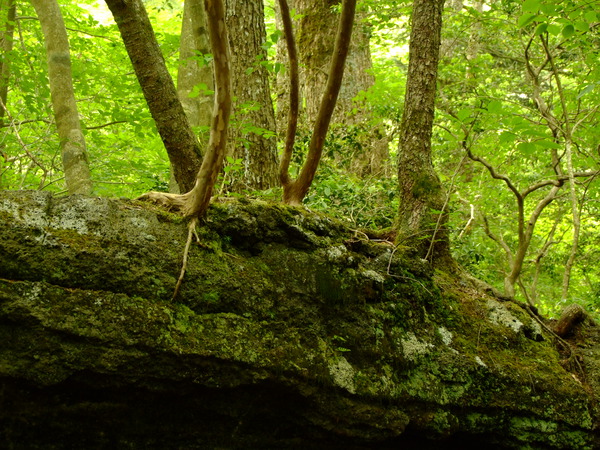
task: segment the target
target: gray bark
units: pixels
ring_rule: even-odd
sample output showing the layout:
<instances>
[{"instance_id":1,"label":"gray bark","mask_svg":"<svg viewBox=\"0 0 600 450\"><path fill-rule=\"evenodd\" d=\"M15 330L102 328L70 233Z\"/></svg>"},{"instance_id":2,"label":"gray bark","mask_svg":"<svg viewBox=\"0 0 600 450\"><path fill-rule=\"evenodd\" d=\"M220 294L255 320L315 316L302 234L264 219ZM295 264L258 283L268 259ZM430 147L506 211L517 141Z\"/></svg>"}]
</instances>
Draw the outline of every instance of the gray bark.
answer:
<instances>
[{"instance_id":1,"label":"gray bark","mask_svg":"<svg viewBox=\"0 0 600 450\"><path fill-rule=\"evenodd\" d=\"M227 22L230 38L232 74L232 87L235 100L227 153L234 158L242 160L243 169L241 174L237 174L232 189L238 191L267 189L278 185L278 164L275 131L275 117L271 96L267 69L259 62L268 60L263 46L266 39L264 19L264 5L262 0L227 0ZM255 127L267 131L266 135L252 131L248 126Z\"/></svg>"},{"instance_id":2,"label":"gray bark","mask_svg":"<svg viewBox=\"0 0 600 450\"><path fill-rule=\"evenodd\" d=\"M397 225L400 242L414 248L417 254L424 258L431 258L434 247L436 256L449 256L449 242L445 226L447 221L446 212L440 213L445 208L445 197L441 183L432 163L431 139L437 89L436 85L441 37L443 0L414 0L413 7L409 52L409 62L404 112L402 119L399 142L398 170L399 186L399 209Z\"/></svg>"}]
</instances>

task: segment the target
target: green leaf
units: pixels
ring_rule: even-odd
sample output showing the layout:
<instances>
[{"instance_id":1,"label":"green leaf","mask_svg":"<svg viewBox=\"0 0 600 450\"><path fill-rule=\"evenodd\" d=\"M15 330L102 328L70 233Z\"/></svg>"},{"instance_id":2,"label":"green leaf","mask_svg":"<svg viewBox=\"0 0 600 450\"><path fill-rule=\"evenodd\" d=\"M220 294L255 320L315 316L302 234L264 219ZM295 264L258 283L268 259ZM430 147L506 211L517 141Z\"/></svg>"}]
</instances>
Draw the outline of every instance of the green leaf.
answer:
<instances>
[{"instance_id":1,"label":"green leaf","mask_svg":"<svg viewBox=\"0 0 600 450\"><path fill-rule=\"evenodd\" d=\"M490 113L499 113L502 109L502 102L495 100L488 102L487 108Z\"/></svg>"},{"instance_id":2,"label":"green leaf","mask_svg":"<svg viewBox=\"0 0 600 450\"><path fill-rule=\"evenodd\" d=\"M522 11L525 12L536 12L539 10L540 6L540 0L525 0L525 1L522 6Z\"/></svg>"},{"instance_id":3,"label":"green leaf","mask_svg":"<svg viewBox=\"0 0 600 450\"><path fill-rule=\"evenodd\" d=\"M562 35L566 38L568 38L574 35L575 33L575 29L573 25L574 24L566 24L562 31Z\"/></svg>"},{"instance_id":4,"label":"green leaf","mask_svg":"<svg viewBox=\"0 0 600 450\"><path fill-rule=\"evenodd\" d=\"M561 28L560 25L554 24L549 24L547 28L548 33L554 36L556 36L561 32Z\"/></svg>"},{"instance_id":5,"label":"green leaf","mask_svg":"<svg viewBox=\"0 0 600 450\"><path fill-rule=\"evenodd\" d=\"M583 32L587 32L589 29L589 25L587 22L583 21L579 21L575 23L575 27L577 31Z\"/></svg>"},{"instance_id":6,"label":"green leaf","mask_svg":"<svg viewBox=\"0 0 600 450\"><path fill-rule=\"evenodd\" d=\"M534 144L529 142L522 142L518 144L517 145L517 149L526 155L531 155L531 154L535 153L536 148Z\"/></svg>"},{"instance_id":7,"label":"green leaf","mask_svg":"<svg viewBox=\"0 0 600 450\"><path fill-rule=\"evenodd\" d=\"M526 13L526 14L521 15L518 20L517 24L519 28L522 28L530 24L536 19L537 15L535 14L530 13Z\"/></svg>"},{"instance_id":8,"label":"green leaf","mask_svg":"<svg viewBox=\"0 0 600 450\"><path fill-rule=\"evenodd\" d=\"M556 5L552 3L548 4L545 4L540 6L540 8L541 12L547 15L553 15L556 13L557 9Z\"/></svg>"},{"instance_id":9,"label":"green leaf","mask_svg":"<svg viewBox=\"0 0 600 450\"><path fill-rule=\"evenodd\" d=\"M503 131L499 136L499 142L502 144L510 143L514 142L516 138L515 134L508 131Z\"/></svg>"},{"instance_id":10,"label":"green leaf","mask_svg":"<svg viewBox=\"0 0 600 450\"><path fill-rule=\"evenodd\" d=\"M551 148L558 149L563 148L563 146L553 141L549 140L538 140L540 141L535 141L534 144L543 148Z\"/></svg>"},{"instance_id":11,"label":"green leaf","mask_svg":"<svg viewBox=\"0 0 600 450\"><path fill-rule=\"evenodd\" d=\"M587 11L584 15L584 19L589 23L592 23L597 21L597 15L595 11L589 10L591 11Z\"/></svg>"},{"instance_id":12,"label":"green leaf","mask_svg":"<svg viewBox=\"0 0 600 450\"><path fill-rule=\"evenodd\" d=\"M592 83L587 86L578 94L577 98L578 100L585 95L591 92L595 89L598 84L596 83Z\"/></svg>"},{"instance_id":13,"label":"green leaf","mask_svg":"<svg viewBox=\"0 0 600 450\"><path fill-rule=\"evenodd\" d=\"M457 118L462 122L463 122L468 118L471 116L472 110L468 108L464 108L466 109L462 109L457 112Z\"/></svg>"},{"instance_id":14,"label":"green leaf","mask_svg":"<svg viewBox=\"0 0 600 450\"><path fill-rule=\"evenodd\" d=\"M546 32L548 28L548 24L546 23L542 23L538 24L534 32L535 35L537 36L542 34Z\"/></svg>"}]
</instances>

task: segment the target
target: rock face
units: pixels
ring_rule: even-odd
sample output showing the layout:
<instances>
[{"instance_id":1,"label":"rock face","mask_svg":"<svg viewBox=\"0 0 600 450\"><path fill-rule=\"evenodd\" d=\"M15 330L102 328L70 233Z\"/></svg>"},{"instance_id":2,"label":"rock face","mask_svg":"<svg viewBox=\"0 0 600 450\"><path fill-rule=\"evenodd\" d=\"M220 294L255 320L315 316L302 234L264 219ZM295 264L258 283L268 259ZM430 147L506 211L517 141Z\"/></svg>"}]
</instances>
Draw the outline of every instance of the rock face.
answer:
<instances>
[{"instance_id":1,"label":"rock face","mask_svg":"<svg viewBox=\"0 0 600 450\"><path fill-rule=\"evenodd\" d=\"M598 341L589 339L565 354L555 348L553 337L519 305L490 297L464 277L431 268L427 263L412 259L389 243L374 241L326 217L298 209L257 202L230 202L213 205L194 242L181 292L175 301L170 300L180 269L188 227L181 219L132 201L77 197L59 198L41 192L0 192L0 448L279 448L464 448L471 441L492 448L593 448L597 445ZM582 326L597 335L591 322Z\"/></svg>"}]
</instances>

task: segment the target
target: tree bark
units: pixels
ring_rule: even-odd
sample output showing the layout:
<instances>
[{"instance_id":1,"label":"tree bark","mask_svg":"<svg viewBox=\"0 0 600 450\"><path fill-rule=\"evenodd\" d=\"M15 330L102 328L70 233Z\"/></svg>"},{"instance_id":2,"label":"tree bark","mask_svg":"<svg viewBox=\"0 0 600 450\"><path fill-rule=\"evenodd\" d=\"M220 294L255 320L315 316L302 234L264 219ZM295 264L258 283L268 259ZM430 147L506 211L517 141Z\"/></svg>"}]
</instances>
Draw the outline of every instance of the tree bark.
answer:
<instances>
[{"instance_id":1,"label":"tree bark","mask_svg":"<svg viewBox=\"0 0 600 450\"><path fill-rule=\"evenodd\" d=\"M204 215L209 205L214 185L223 163L228 135L229 120L232 108L232 103L229 42L225 16L225 8L222 0L204 0L205 7L208 18L208 28L213 56L215 80L215 97L208 149L205 155L193 189L189 194L183 211L185 215L196 217Z\"/></svg>"},{"instance_id":2,"label":"tree bark","mask_svg":"<svg viewBox=\"0 0 600 450\"><path fill-rule=\"evenodd\" d=\"M10 60L13 47L13 38L15 25L16 5L15 0L0 0L0 14L2 22L2 31L0 35L0 52L2 56L2 60L0 63L0 96L1 104L7 106L9 78L10 80ZM8 157L4 151L5 144L3 142L0 146L0 189L2 189L2 177L4 164ZM0 125L4 125L5 109L0 106Z\"/></svg>"},{"instance_id":3,"label":"tree bark","mask_svg":"<svg viewBox=\"0 0 600 450\"><path fill-rule=\"evenodd\" d=\"M7 105L9 79L10 77L10 60L13 47L13 38L15 25L16 9L16 5L15 0L0 0L0 12L2 19L2 30L0 38L0 51L2 55L2 60L0 63L0 98L3 104ZM4 108L0 108L0 124L3 124L3 120L5 116Z\"/></svg>"},{"instance_id":4,"label":"tree bark","mask_svg":"<svg viewBox=\"0 0 600 450\"><path fill-rule=\"evenodd\" d=\"M198 137L200 155L203 154L208 141L214 94L208 94L203 90L214 91L214 86L212 65L205 60L199 59L201 55L211 54L210 43L207 28L207 17L202 0L186 0L184 4L179 55L179 67L177 73L177 93L191 127L195 130ZM181 190L174 177L174 169L171 165L171 177L168 190L173 193L180 193Z\"/></svg>"},{"instance_id":5,"label":"tree bark","mask_svg":"<svg viewBox=\"0 0 600 450\"><path fill-rule=\"evenodd\" d=\"M399 208L397 224L399 240L413 247L422 258L431 254L430 249L434 249L436 254L442 256L449 255L449 243L446 228L447 214L444 210L445 197L441 183L433 167L431 142L433 121L435 109L436 86L441 36L443 0L415 0L413 4L412 23L409 51L409 63L404 112L401 125L398 162L399 192Z\"/></svg>"},{"instance_id":6,"label":"tree bark","mask_svg":"<svg viewBox=\"0 0 600 450\"><path fill-rule=\"evenodd\" d=\"M59 138L66 185L69 194L80 194L89 195L92 191L92 182L89 169L84 136L83 135L73 88L70 53L68 40L65 26L59 6L56 0L31 0L40 21L47 51L48 73L52 104Z\"/></svg>"},{"instance_id":7,"label":"tree bark","mask_svg":"<svg viewBox=\"0 0 600 450\"><path fill-rule=\"evenodd\" d=\"M121 35L152 116L165 146L174 172L175 179L184 192L193 189L201 162L199 143L191 128L180 101L173 81L168 71L142 0L105 0L120 30Z\"/></svg>"},{"instance_id":8,"label":"tree bark","mask_svg":"<svg viewBox=\"0 0 600 450\"><path fill-rule=\"evenodd\" d=\"M227 0L227 12L226 19L229 35L231 52L232 88L234 97L233 118L229 133L227 154L242 161L243 171L237 175L230 189L235 191L267 189L278 185L278 163L275 130L275 115L270 91L268 70L261 62L267 62L267 55L264 46L266 39L266 32L264 20L264 5L262 0Z\"/></svg>"}]
</instances>

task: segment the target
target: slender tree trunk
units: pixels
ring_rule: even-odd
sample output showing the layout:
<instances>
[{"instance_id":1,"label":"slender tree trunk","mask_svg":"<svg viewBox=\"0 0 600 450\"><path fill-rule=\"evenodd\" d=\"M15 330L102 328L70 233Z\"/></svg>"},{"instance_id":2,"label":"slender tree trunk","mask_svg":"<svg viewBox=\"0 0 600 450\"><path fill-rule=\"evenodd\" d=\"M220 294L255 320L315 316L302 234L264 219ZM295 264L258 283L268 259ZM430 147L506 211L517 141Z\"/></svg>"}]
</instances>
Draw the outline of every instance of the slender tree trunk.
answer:
<instances>
[{"instance_id":1,"label":"slender tree trunk","mask_svg":"<svg viewBox=\"0 0 600 450\"><path fill-rule=\"evenodd\" d=\"M222 0L204 0L208 18L208 27L212 51L214 59L215 87L215 99L211 124L211 130L208 147L200 169L197 174L195 185L193 189L189 194L184 211L185 215L196 217L204 215L209 205L214 186L223 163L228 135L228 127L232 106L230 59L229 41L225 17L225 8Z\"/></svg>"},{"instance_id":2,"label":"slender tree trunk","mask_svg":"<svg viewBox=\"0 0 600 450\"><path fill-rule=\"evenodd\" d=\"M0 62L0 98L3 104L7 105L8 90L10 75L10 64L11 54L13 47L13 40L15 24L16 10L16 5L15 0L0 0L0 12L2 23L2 31L0 35L0 50L2 59ZM0 124L3 124L5 113L4 109L0 107Z\"/></svg>"},{"instance_id":3,"label":"slender tree trunk","mask_svg":"<svg viewBox=\"0 0 600 450\"><path fill-rule=\"evenodd\" d=\"M572 270L577 256L581 225L581 217L575 182L572 158L572 142L568 139L566 143L567 168L567 172L569 176L569 190L573 222L572 226L573 232L573 236L570 253L565 265L565 269L563 277L561 299L565 301L568 297L568 293Z\"/></svg>"},{"instance_id":4,"label":"slender tree trunk","mask_svg":"<svg viewBox=\"0 0 600 450\"><path fill-rule=\"evenodd\" d=\"M433 167L431 142L435 103L443 4L445 0L415 0L413 4L412 23L409 51L409 63L405 102L400 134L398 168L400 198L397 224L399 240L415 248L418 254L424 257L431 254L433 248L438 256L449 256L449 242L446 228L447 214L444 210L445 197L441 183Z\"/></svg>"},{"instance_id":5,"label":"slender tree trunk","mask_svg":"<svg viewBox=\"0 0 600 450\"><path fill-rule=\"evenodd\" d=\"M229 133L227 154L242 160L243 172L236 175L236 180L230 188L235 191L267 189L278 185L278 163L275 131L275 117L269 83L269 75L267 69L261 62L267 62L267 55L264 46L266 39L266 32L264 20L264 0L227 0L227 14L226 18L229 35L231 51L232 85L234 100L233 117Z\"/></svg>"},{"instance_id":6,"label":"slender tree trunk","mask_svg":"<svg viewBox=\"0 0 600 450\"><path fill-rule=\"evenodd\" d=\"M67 190L71 194L80 194L89 195L92 190L92 183L88 163L85 142L80 123L78 111L73 88L69 45L65 26L59 6L56 0L31 0L40 21L44 36L48 62L48 73L53 109L60 142L61 152Z\"/></svg>"},{"instance_id":7,"label":"slender tree trunk","mask_svg":"<svg viewBox=\"0 0 600 450\"><path fill-rule=\"evenodd\" d=\"M204 0L211 46L215 79L215 94L209 142L193 188L185 194L177 194L157 192L150 192L140 197L163 205L195 220L204 215L208 208L214 186L223 163L225 153L228 131L228 127L232 106L229 41L225 17L225 8L222 0ZM190 224L195 225L194 220Z\"/></svg>"},{"instance_id":8,"label":"slender tree trunk","mask_svg":"<svg viewBox=\"0 0 600 450\"><path fill-rule=\"evenodd\" d=\"M10 64L11 54L13 47L13 38L15 25L16 7L15 0L0 0L0 13L2 30L0 36L0 54L2 59L0 62L0 96L1 104L7 106L9 78L10 80ZM8 158L4 151L4 142L0 146L0 189L2 189L2 176L4 163ZM4 125L5 110L0 106L0 125Z\"/></svg>"},{"instance_id":9,"label":"slender tree trunk","mask_svg":"<svg viewBox=\"0 0 600 450\"><path fill-rule=\"evenodd\" d=\"M119 28L124 43L140 84L148 106L167 151L179 187L184 191L190 191L195 184L197 173L201 163L200 151L198 141L191 128L180 101L173 81L168 71L142 0L105 0Z\"/></svg>"},{"instance_id":10,"label":"slender tree trunk","mask_svg":"<svg viewBox=\"0 0 600 450\"><path fill-rule=\"evenodd\" d=\"M354 100L359 93L366 90L374 84L374 78L371 73L370 34L369 25L361 19L361 13L357 12L342 83L331 122L342 126L342 133L350 127L356 126L363 128L358 134L361 150L355 150L349 162L349 154L340 155L340 162L345 164L355 173L381 173L388 158L388 146L389 140L380 129L374 129L369 123L372 113L365 107L358 108ZM330 25L339 21L339 13L335 11L335 6L340 4L340 0L290 0L289 5L300 17L296 22L299 58L301 65L299 84L303 107L299 125L302 133L308 134L317 117L321 100L321 94L324 90L329 76L328 72L334 50L335 28ZM283 136L289 109L287 75L282 73L277 76L277 111L278 133ZM287 57L285 43L280 39L277 48L277 58L280 63L285 63ZM277 14L278 28L282 28L281 15L278 7Z\"/></svg>"}]
</instances>

